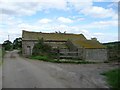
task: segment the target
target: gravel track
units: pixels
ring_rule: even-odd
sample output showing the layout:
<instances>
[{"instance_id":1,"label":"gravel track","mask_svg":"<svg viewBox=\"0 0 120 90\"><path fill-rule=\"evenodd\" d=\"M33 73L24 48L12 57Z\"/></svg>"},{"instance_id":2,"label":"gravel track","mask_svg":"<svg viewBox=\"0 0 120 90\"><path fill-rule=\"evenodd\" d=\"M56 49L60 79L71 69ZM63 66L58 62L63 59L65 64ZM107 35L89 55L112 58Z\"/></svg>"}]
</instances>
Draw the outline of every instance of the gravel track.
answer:
<instances>
[{"instance_id":1,"label":"gravel track","mask_svg":"<svg viewBox=\"0 0 120 90\"><path fill-rule=\"evenodd\" d=\"M21 57L18 55L16 50L8 52L7 52L4 58L3 69L2 71L3 83L2 87L5 88L107 88L109 87L107 83L105 81L105 77L99 74L101 73L118 67L117 65L111 64L107 64L103 63L99 64L63 64L53 63L41 61L36 60L32 60L25 58Z\"/></svg>"}]
</instances>

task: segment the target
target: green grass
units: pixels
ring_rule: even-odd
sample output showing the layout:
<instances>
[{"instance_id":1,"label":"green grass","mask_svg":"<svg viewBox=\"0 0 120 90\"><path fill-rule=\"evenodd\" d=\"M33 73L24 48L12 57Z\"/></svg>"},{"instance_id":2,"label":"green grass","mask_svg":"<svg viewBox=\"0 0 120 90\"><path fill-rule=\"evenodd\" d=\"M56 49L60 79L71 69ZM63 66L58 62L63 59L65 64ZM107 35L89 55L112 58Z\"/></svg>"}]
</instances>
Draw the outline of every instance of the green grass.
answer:
<instances>
[{"instance_id":1,"label":"green grass","mask_svg":"<svg viewBox=\"0 0 120 90\"><path fill-rule=\"evenodd\" d=\"M102 75L106 76L107 81L108 83L111 87L112 88L116 88L120 90L120 68L118 69L116 69L108 71L109 72L102 73Z\"/></svg>"},{"instance_id":2,"label":"green grass","mask_svg":"<svg viewBox=\"0 0 120 90\"><path fill-rule=\"evenodd\" d=\"M49 60L47 56L32 56L29 58L34 59L46 61L50 61Z\"/></svg>"},{"instance_id":3,"label":"green grass","mask_svg":"<svg viewBox=\"0 0 120 90\"><path fill-rule=\"evenodd\" d=\"M2 55L2 49L0 47L0 58Z\"/></svg>"},{"instance_id":4,"label":"green grass","mask_svg":"<svg viewBox=\"0 0 120 90\"><path fill-rule=\"evenodd\" d=\"M3 62L2 58L4 57L5 53L5 52L4 48L0 48L0 66Z\"/></svg>"},{"instance_id":5,"label":"green grass","mask_svg":"<svg viewBox=\"0 0 120 90\"><path fill-rule=\"evenodd\" d=\"M2 63L2 49L0 47L0 66Z\"/></svg>"},{"instance_id":6,"label":"green grass","mask_svg":"<svg viewBox=\"0 0 120 90\"><path fill-rule=\"evenodd\" d=\"M65 60L61 59L57 60L59 59L52 59L46 56L32 56L28 58L31 58L29 59L40 60L49 62L58 63L69 63L82 64L92 64L96 62L91 62L82 60L78 60L66 59Z\"/></svg>"}]
</instances>

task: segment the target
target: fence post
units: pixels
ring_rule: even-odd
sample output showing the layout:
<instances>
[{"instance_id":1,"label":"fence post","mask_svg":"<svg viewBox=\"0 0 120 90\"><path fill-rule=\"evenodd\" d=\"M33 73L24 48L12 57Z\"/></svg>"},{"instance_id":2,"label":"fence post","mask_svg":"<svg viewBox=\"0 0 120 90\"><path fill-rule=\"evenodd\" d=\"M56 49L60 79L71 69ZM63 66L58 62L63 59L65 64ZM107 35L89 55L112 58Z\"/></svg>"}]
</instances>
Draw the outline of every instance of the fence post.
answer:
<instances>
[{"instance_id":1,"label":"fence post","mask_svg":"<svg viewBox=\"0 0 120 90\"><path fill-rule=\"evenodd\" d=\"M57 58L58 62L60 58L60 54L59 47L57 47Z\"/></svg>"}]
</instances>

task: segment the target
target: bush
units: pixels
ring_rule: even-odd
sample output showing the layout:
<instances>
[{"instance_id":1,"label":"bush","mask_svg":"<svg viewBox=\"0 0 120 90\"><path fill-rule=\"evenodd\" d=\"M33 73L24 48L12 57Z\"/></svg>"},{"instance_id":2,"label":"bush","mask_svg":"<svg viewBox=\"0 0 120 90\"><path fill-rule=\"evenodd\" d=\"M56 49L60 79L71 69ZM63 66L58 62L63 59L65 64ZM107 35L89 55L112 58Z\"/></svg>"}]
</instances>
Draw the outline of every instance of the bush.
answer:
<instances>
[{"instance_id":1,"label":"bush","mask_svg":"<svg viewBox=\"0 0 120 90\"><path fill-rule=\"evenodd\" d=\"M9 51L10 49L11 51L13 46L11 41L7 40L5 41L4 42L2 45L4 48L4 49Z\"/></svg>"},{"instance_id":2,"label":"bush","mask_svg":"<svg viewBox=\"0 0 120 90\"><path fill-rule=\"evenodd\" d=\"M21 49L22 47L22 38L18 37L20 38L16 38L13 42L13 49Z\"/></svg>"},{"instance_id":3,"label":"bush","mask_svg":"<svg viewBox=\"0 0 120 90\"><path fill-rule=\"evenodd\" d=\"M35 44L32 51L33 51L32 54L34 56L50 56L52 48L50 45L44 43L43 37L42 39L40 39L39 38L38 43Z\"/></svg>"}]
</instances>

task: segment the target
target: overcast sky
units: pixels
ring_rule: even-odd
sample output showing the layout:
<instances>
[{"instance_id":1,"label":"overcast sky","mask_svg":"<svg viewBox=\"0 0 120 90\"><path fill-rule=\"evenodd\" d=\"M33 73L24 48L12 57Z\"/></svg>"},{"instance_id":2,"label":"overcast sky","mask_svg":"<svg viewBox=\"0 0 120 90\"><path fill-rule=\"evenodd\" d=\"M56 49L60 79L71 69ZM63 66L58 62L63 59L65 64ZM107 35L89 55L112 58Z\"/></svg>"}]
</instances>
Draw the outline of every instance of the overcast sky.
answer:
<instances>
[{"instance_id":1,"label":"overcast sky","mask_svg":"<svg viewBox=\"0 0 120 90\"><path fill-rule=\"evenodd\" d=\"M118 0L108 0L110 2L107 2L107 0L26 0L20 0L19 2L14 0L0 0L0 43L3 43L3 41L7 40L9 35L11 41L12 41L17 37L21 37L22 33L22 29L23 30L42 32L52 32L59 31L69 33L82 34L80 33L84 34L87 39L89 39L93 37L95 37L101 42L106 42L117 41L118 39Z\"/></svg>"}]
</instances>

